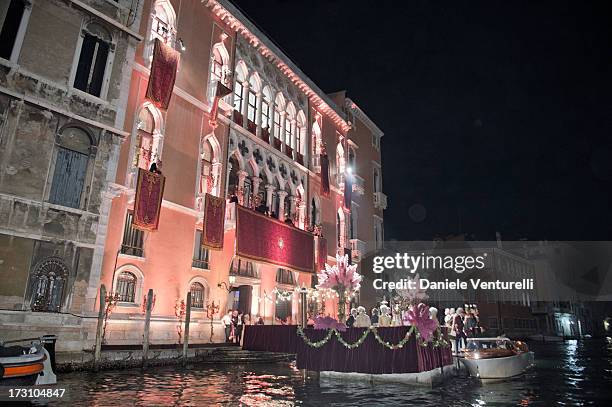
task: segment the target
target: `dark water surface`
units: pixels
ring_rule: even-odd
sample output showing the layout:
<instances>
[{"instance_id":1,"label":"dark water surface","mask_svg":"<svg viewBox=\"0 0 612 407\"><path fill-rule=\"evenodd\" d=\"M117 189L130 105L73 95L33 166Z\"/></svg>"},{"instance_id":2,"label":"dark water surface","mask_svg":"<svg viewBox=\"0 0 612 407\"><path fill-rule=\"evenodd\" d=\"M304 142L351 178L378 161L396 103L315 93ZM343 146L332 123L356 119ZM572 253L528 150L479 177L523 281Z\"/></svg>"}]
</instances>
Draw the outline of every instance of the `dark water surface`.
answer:
<instances>
[{"instance_id":1,"label":"dark water surface","mask_svg":"<svg viewBox=\"0 0 612 407\"><path fill-rule=\"evenodd\" d=\"M467 377L457 377L434 389L392 384L343 383L318 380L314 373L306 377L290 363L269 365L225 366L193 366L189 368L159 368L146 371L135 370L64 374L59 377L59 385L68 387L68 398L50 405L93 406L196 406L229 405L281 406L290 405L319 406L342 406L346 405L373 406L408 405L429 406L503 406L507 405L534 406L559 406L612 405L612 344L598 340L549 344L530 344L535 353L536 367L524 376L510 381L482 384Z\"/></svg>"}]
</instances>

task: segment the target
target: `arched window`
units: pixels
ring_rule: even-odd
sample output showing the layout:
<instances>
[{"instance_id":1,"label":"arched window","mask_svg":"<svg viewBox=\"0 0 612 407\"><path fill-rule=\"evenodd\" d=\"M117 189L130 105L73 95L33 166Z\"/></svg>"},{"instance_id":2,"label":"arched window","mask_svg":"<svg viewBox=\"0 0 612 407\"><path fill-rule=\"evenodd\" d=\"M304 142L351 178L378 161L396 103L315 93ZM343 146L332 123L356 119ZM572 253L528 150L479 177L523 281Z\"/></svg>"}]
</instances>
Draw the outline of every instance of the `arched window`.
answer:
<instances>
[{"instance_id":1,"label":"arched window","mask_svg":"<svg viewBox=\"0 0 612 407\"><path fill-rule=\"evenodd\" d=\"M137 277L132 273L127 271L123 271L118 275L116 285L116 293L119 297L119 301L122 302L134 303L136 298L135 297L136 293Z\"/></svg>"},{"instance_id":2,"label":"arched window","mask_svg":"<svg viewBox=\"0 0 612 407\"><path fill-rule=\"evenodd\" d=\"M345 171L346 171L345 164L344 150L341 142L339 142L337 146L336 153L336 171L337 185L341 188L343 188Z\"/></svg>"},{"instance_id":3,"label":"arched window","mask_svg":"<svg viewBox=\"0 0 612 407\"><path fill-rule=\"evenodd\" d=\"M304 155L305 151L303 144L306 127L306 119L304 114L301 110L297 115L296 130L296 141L295 145L297 153Z\"/></svg>"},{"instance_id":4,"label":"arched window","mask_svg":"<svg viewBox=\"0 0 612 407\"><path fill-rule=\"evenodd\" d=\"M148 108L142 108L139 114L137 124L137 145L135 153L135 159L133 165L136 167L149 170L152 162L153 144L154 119Z\"/></svg>"},{"instance_id":5,"label":"arched window","mask_svg":"<svg viewBox=\"0 0 612 407\"><path fill-rule=\"evenodd\" d=\"M76 127L69 127L64 129L58 137L55 165L52 183L49 196L49 203L56 204L80 209L84 186L86 182L90 154L94 152L92 148L92 140L84 130Z\"/></svg>"},{"instance_id":6,"label":"arched window","mask_svg":"<svg viewBox=\"0 0 612 407\"><path fill-rule=\"evenodd\" d=\"M212 192L213 181L212 178L212 169L213 151L209 141L205 140L202 144L202 150L200 156L200 173L199 192L201 195Z\"/></svg>"},{"instance_id":7,"label":"arched window","mask_svg":"<svg viewBox=\"0 0 612 407\"><path fill-rule=\"evenodd\" d=\"M30 287L31 297L30 306L33 311L56 312L60 312L64 294L64 290L69 273L68 269L64 262L60 259L55 257L51 257L45 259L36 265L31 274L30 279Z\"/></svg>"},{"instance_id":8,"label":"arched window","mask_svg":"<svg viewBox=\"0 0 612 407\"><path fill-rule=\"evenodd\" d=\"M211 55L210 77L209 86L209 97L212 101L215 95L216 89L216 84L219 82L227 86L228 76L229 53L222 42L219 43L215 44L212 50Z\"/></svg>"},{"instance_id":9,"label":"arched window","mask_svg":"<svg viewBox=\"0 0 612 407\"><path fill-rule=\"evenodd\" d=\"M244 104L246 101L245 89L244 86L247 76L246 67L245 69L244 64L242 61L237 65L236 72L236 79L234 85L234 98L233 102L234 114L234 121L237 123L242 125L243 121L243 117L242 116Z\"/></svg>"},{"instance_id":10,"label":"arched window","mask_svg":"<svg viewBox=\"0 0 612 407\"><path fill-rule=\"evenodd\" d=\"M112 37L109 31L103 26L95 22L91 22L82 30L80 40L79 57L74 76L73 87L77 89L97 97L105 98L111 71L112 57L112 53L114 53L114 46L112 46Z\"/></svg>"},{"instance_id":11,"label":"arched window","mask_svg":"<svg viewBox=\"0 0 612 407\"><path fill-rule=\"evenodd\" d=\"M159 39L160 41L174 47L176 32L176 14L169 0L157 0L152 10L150 22L150 29L148 43L145 49L145 58L150 64L152 60L155 39Z\"/></svg>"},{"instance_id":12,"label":"arched window","mask_svg":"<svg viewBox=\"0 0 612 407\"><path fill-rule=\"evenodd\" d=\"M312 162L313 168L316 172L320 172L320 165L321 143L321 131L319 126L317 122L314 122L312 126L311 140L312 146Z\"/></svg>"},{"instance_id":13,"label":"arched window","mask_svg":"<svg viewBox=\"0 0 612 407\"><path fill-rule=\"evenodd\" d=\"M249 86L247 102L247 127L252 133L256 133L256 123L258 112L257 110L258 106L258 93L260 89L258 80L255 74L251 76L249 82Z\"/></svg>"},{"instance_id":14,"label":"arched window","mask_svg":"<svg viewBox=\"0 0 612 407\"><path fill-rule=\"evenodd\" d=\"M198 309L203 309L206 301L205 296L205 289L204 285L199 282L194 282L190 284L191 304L192 307Z\"/></svg>"},{"instance_id":15,"label":"arched window","mask_svg":"<svg viewBox=\"0 0 612 407\"><path fill-rule=\"evenodd\" d=\"M294 133L295 109L292 103L290 103L287 108L286 112L287 112L285 120L284 133L285 131L284 140L285 144L291 147L294 146L294 138L295 134Z\"/></svg>"},{"instance_id":16,"label":"arched window","mask_svg":"<svg viewBox=\"0 0 612 407\"><path fill-rule=\"evenodd\" d=\"M275 97L275 102L273 122L273 137L279 140L281 139L281 112L283 112L285 108L285 104L284 97L280 93Z\"/></svg>"}]
</instances>

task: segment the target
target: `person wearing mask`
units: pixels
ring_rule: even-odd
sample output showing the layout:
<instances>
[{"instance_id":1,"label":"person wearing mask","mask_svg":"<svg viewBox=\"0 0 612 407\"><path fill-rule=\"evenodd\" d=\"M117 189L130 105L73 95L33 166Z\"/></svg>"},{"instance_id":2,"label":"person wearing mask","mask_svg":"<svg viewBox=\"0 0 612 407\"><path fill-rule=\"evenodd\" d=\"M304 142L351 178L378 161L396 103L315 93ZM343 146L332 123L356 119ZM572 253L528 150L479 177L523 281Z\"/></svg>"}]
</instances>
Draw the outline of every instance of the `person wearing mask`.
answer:
<instances>
[{"instance_id":1,"label":"person wearing mask","mask_svg":"<svg viewBox=\"0 0 612 407\"><path fill-rule=\"evenodd\" d=\"M476 322L475 318L474 317L473 312L471 309L467 309L464 321L464 328L465 332L468 337L472 338L475 336Z\"/></svg>"}]
</instances>

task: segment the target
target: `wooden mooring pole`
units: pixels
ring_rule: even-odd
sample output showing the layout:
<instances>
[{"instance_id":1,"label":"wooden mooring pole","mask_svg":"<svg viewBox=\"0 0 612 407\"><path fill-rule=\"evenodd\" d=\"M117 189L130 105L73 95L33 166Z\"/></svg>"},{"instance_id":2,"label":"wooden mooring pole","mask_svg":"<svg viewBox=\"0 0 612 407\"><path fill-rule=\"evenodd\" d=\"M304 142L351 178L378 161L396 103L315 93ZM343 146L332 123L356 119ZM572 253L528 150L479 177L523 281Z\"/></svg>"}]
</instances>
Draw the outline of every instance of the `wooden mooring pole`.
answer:
<instances>
[{"instance_id":1,"label":"wooden mooring pole","mask_svg":"<svg viewBox=\"0 0 612 407\"><path fill-rule=\"evenodd\" d=\"M183 357L182 361L183 365L186 365L187 361L188 352L189 334L190 321L191 307L192 298L190 292L187 293L186 306L185 322L184 335L183 352L182 357Z\"/></svg>"},{"instance_id":2,"label":"wooden mooring pole","mask_svg":"<svg viewBox=\"0 0 612 407\"><path fill-rule=\"evenodd\" d=\"M152 308L153 296L153 290L149 289L147 296L145 319L144 333L143 340L143 345L142 366L147 367L148 360L149 344L150 321Z\"/></svg>"},{"instance_id":3,"label":"wooden mooring pole","mask_svg":"<svg viewBox=\"0 0 612 407\"><path fill-rule=\"evenodd\" d=\"M104 317L106 305L106 289L103 283L100 288L99 297L99 310L97 324L95 345L94 354L94 371L98 371L101 354L102 334L104 322Z\"/></svg>"}]
</instances>

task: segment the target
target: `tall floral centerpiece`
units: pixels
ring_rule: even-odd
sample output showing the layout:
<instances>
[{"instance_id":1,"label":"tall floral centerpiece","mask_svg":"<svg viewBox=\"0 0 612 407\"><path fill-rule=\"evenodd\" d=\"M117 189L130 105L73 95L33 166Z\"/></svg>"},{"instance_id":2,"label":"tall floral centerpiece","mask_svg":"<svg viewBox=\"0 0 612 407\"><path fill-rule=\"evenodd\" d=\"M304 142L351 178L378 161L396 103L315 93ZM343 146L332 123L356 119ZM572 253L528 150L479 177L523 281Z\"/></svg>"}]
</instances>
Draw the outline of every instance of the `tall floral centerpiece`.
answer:
<instances>
[{"instance_id":1,"label":"tall floral centerpiece","mask_svg":"<svg viewBox=\"0 0 612 407\"><path fill-rule=\"evenodd\" d=\"M334 290L338 295L339 299L338 318L339 322L344 323L346 318L346 306L347 298L353 293L359 290L362 276L356 272L357 265L349 265L347 254L343 256L336 255L336 264L332 266L325 264L325 269L318 276L318 283L317 288L322 288Z\"/></svg>"}]
</instances>

